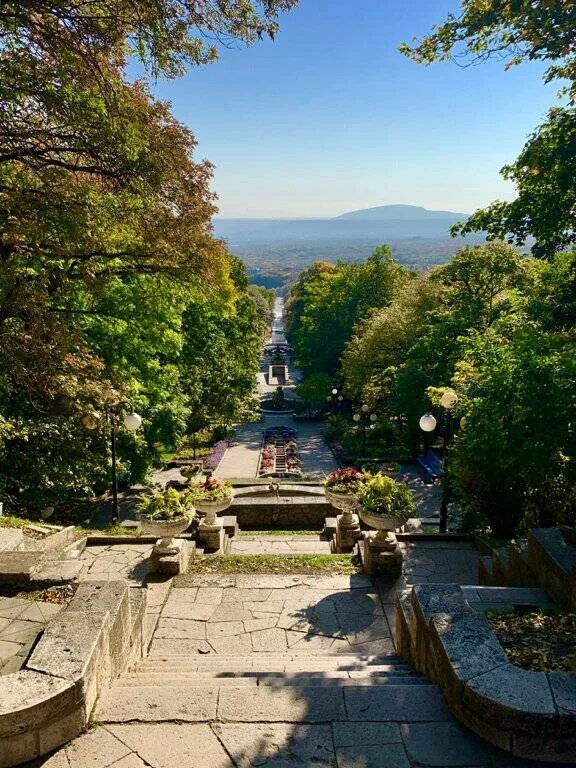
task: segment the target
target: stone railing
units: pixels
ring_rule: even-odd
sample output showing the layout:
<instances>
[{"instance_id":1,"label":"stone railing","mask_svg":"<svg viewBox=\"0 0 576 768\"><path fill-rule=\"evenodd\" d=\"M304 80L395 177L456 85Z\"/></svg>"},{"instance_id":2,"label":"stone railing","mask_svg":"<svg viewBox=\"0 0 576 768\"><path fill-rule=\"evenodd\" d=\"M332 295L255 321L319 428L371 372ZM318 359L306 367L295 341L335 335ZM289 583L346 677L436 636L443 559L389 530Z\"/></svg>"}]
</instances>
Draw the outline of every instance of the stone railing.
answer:
<instances>
[{"instance_id":1,"label":"stone railing","mask_svg":"<svg viewBox=\"0 0 576 768\"><path fill-rule=\"evenodd\" d=\"M400 596L397 602L396 640L399 653L441 687L450 710L463 724L493 744L519 757L565 763L576 761L576 674L560 672L545 673L521 669L510 662L485 617L472 609L458 585L431 584L415 586Z\"/></svg>"},{"instance_id":2,"label":"stone railing","mask_svg":"<svg viewBox=\"0 0 576 768\"><path fill-rule=\"evenodd\" d=\"M527 542L514 542L497 550L486 547L484 556L480 558L479 571L479 583L487 585L512 586L541 586L561 605L570 610L576 610L576 528L562 527L564 528L535 528L529 531Z\"/></svg>"},{"instance_id":3,"label":"stone railing","mask_svg":"<svg viewBox=\"0 0 576 768\"><path fill-rule=\"evenodd\" d=\"M78 735L86 728L97 699L122 672L128 663L145 654L143 624L146 602L146 589L132 589L123 581L110 582L88 582L81 584L67 608L50 621L24 667L20 671L1 677L0 714L0 768L8 768L44 755Z\"/></svg>"}]
</instances>

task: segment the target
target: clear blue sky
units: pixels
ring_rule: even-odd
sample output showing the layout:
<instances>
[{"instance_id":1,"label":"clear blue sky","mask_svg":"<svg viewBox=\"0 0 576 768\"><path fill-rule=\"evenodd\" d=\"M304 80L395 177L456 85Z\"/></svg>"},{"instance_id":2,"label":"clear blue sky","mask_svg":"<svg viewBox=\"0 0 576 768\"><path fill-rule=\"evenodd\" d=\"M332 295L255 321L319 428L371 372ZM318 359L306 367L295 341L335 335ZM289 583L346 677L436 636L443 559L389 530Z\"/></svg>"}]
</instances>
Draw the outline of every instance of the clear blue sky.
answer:
<instances>
[{"instance_id":1,"label":"clear blue sky","mask_svg":"<svg viewBox=\"0 0 576 768\"><path fill-rule=\"evenodd\" d=\"M501 62L461 68L452 63L419 66L397 53L400 42L423 35L450 10L458 10L457 0L301 0L301 5L281 18L281 30L276 41L224 50L218 63L191 70L182 80L158 82L153 89L158 97L171 101L176 116L191 128L199 142L196 158L208 158L215 166L213 186L219 197L220 215L232 217L328 217L354 209L398 202L466 213L497 198L511 199L514 189L500 178L498 169L515 158L527 137L555 101L555 86L544 86L539 65L523 65L505 73Z\"/></svg>"}]
</instances>

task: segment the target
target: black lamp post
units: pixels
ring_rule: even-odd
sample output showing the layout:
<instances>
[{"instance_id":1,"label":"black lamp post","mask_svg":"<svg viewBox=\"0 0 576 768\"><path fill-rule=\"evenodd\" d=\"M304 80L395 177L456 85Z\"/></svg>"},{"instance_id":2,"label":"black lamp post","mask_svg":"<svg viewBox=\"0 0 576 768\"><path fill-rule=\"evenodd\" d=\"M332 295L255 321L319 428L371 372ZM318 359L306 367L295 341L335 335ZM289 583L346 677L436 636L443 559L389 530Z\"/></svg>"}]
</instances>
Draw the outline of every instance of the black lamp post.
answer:
<instances>
[{"instance_id":1,"label":"black lamp post","mask_svg":"<svg viewBox=\"0 0 576 768\"><path fill-rule=\"evenodd\" d=\"M444 410L444 451L442 485L442 496L439 519L439 533L447 533L449 493L449 485L447 477L449 458L449 447L453 433L452 424L453 420L451 410L458 400L456 393L451 390L447 390L441 397L440 403ZM424 432L433 432L437 426L437 422L435 418L432 414L428 413L421 417L419 424L421 428Z\"/></svg>"},{"instance_id":2,"label":"black lamp post","mask_svg":"<svg viewBox=\"0 0 576 768\"><path fill-rule=\"evenodd\" d=\"M118 499L117 449L116 440L117 432L117 428L120 422L121 410L120 405L115 405L106 411L106 418L110 426L111 452L112 496L113 502L113 512L115 522L119 523L120 519ZM128 431L133 432L137 431L142 424L142 417L133 411L124 414L122 418L122 424ZM100 424L100 415L96 413L84 415L82 422L85 428L90 429L94 429Z\"/></svg>"}]
</instances>

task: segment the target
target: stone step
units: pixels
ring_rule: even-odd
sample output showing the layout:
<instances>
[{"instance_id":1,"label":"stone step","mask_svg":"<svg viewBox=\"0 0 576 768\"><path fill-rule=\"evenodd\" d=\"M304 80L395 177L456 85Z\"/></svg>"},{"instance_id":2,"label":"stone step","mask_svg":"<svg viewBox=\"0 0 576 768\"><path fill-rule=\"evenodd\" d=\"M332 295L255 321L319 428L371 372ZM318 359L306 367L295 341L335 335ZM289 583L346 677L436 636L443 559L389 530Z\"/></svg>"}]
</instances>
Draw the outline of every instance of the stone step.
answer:
<instances>
[{"instance_id":1,"label":"stone step","mask_svg":"<svg viewBox=\"0 0 576 768\"><path fill-rule=\"evenodd\" d=\"M449 714L441 693L436 685L359 685L353 681L348 685L299 685L278 687L268 686L214 686L194 687L188 685L120 687L112 689L101 701L95 715L95 722L106 723L137 721L162 722L170 721L187 722L201 722L216 721L256 723L308 723L337 721L362 722L416 722L429 723L448 720Z\"/></svg>"},{"instance_id":2,"label":"stone step","mask_svg":"<svg viewBox=\"0 0 576 768\"><path fill-rule=\"evenodd\" d=\"M384 674L356 672L302 673L255 674L251 676L229 676L187 674L181 675L175 673L156 675L135 674L123 676L114 686L114 688L170 687L177 688L183 685L194 688L233 687L249 687L266 685L274 687L297 686L308 686L391 685L428 685L432 683L426 678L416 674Z\"/></svg>"},{"instance_id":3,"label":"stone step","mask_svg":"<svg viewBox=\"0 0 576 768\"><path fill-rule=\"evenodd\" d=\"M411 671L412 667L397 655L383 655L363 656L350 654L328 655L306 658L289 653L281 655L269 655L231 656L219 657L215 655L199 656L182 655L149 657L140 661L137 666L138 669L165 671L172 669L179 671L213 671L230 672L255 670L260 671L284 671L288 669L298 669L304 671L352 671L366 668L386 671L403 669Z\"/></svg>"}]
</instances>

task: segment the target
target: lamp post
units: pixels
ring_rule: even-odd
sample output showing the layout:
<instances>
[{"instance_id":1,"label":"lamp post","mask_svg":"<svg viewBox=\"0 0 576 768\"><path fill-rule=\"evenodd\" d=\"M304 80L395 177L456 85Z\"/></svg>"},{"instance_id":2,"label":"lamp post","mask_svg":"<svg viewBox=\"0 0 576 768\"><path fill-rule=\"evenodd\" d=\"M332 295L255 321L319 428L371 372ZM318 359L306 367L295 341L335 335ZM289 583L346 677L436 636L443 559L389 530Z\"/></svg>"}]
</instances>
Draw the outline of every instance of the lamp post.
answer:
<instances>
[{"instance_id":1,"label":"lamp post","mask_svg":"<svg viewBox=\"0 0 576 768\"><path fill-rule=\"evenodd\" d=\"M110 425L112 472L112 486L113 508L114 520L119 523L120 521L118 498L117 454L116 437L120 416L120 405L115 405L105 412ZM122 418L122 424L128 431L133 432L137 431L142 425L142 417L137 413L132 411L125 414ZM100 422L100 416L96 413L84 415L82 423L86 429L96 429Z\"/></svg>"},{"instance_id":2,"label":"lamp post","mask_svg":"<svg viewBox=\"0 0 576 768\"><path fill-rule=\"evenodd\" d=\"M341 412L343 401L344 400L343 395L339 393L338 389L334 387L331 391L331 396L327 399L335 404L334 410L337 413Z\"/></svg>"},{"instance_id":3,"label":"lamp post","mask_svg":"<svg viewBox=\"0 0 576 768\"><path fill-rule=\"evenodd\" d=\"M363 404L361 407L359 412L353 414L353 421L362 427L362 434L363 438L362 442L363 458L366 458L366 428L369 423L371 428L374 428L378 418L376 414L372 413L368 415L369 407L367 404Z\"/></svg>"},{"instance_id":4,"label":"lamp post","mask_svg":"<svg viewBox=\"0 0 576 768\"><path fill-rule=\"evenodd\" d=\"M442 496L439 519L439 533L447 533L448 506L449 498L449 489L447 477L449 457L449 446L452 435L452 417L451 410L458 400L456 393L451 390L447 390L440 399L440 403L444 410L444 451L442 485ZM420 418L419 425L422 430L429 433L435 431L437 424L437 420L431 413L427 413Z\"/></svg>"}]
</instances>

